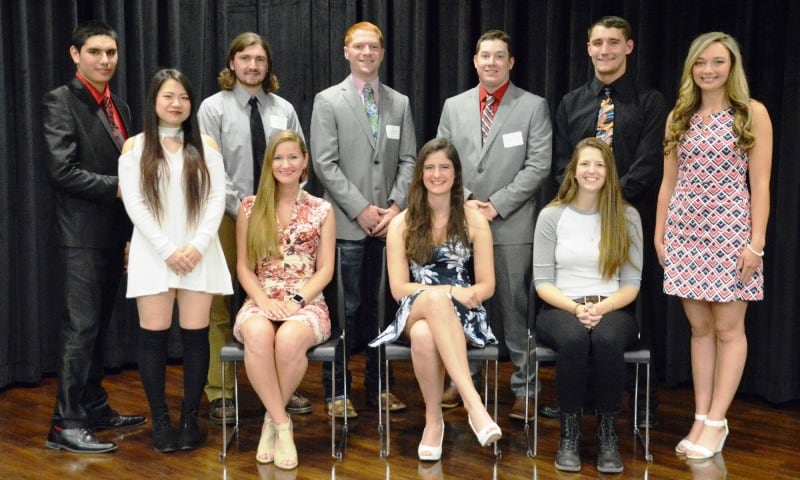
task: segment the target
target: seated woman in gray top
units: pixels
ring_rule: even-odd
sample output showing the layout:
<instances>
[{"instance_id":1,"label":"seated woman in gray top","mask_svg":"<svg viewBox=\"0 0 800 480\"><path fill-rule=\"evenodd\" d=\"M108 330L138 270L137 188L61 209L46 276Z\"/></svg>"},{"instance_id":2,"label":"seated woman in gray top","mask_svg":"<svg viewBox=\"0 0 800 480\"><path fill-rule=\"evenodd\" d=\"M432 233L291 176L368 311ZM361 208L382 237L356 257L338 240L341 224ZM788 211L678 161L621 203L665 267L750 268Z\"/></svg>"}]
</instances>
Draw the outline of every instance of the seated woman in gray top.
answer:
<instances>
[{"instance_id":1,"label":"seated woman in gray top","mask_svg":"<svg viewBox=\"0 0 800 480\"><path fill-rule=\"evenodd\" d=\"M534 282L538 296L545 302L538 316L536 330L539 340L557 350L557 392L561 415L561 439L555 462L557 469L568 471L580 471L580 416L585 394L589 388L597 408L598 470L605 473L622 472L623 465L619 454L615 429L624 387L624 350L637 340L637 325L632 307L639 290L642 262L642 228L638 211L623 202L613 152L604 141L591 137L578 142L566 171L565 178L555 199L540 212L534 238Z\"/></svg>"}]
</instances>

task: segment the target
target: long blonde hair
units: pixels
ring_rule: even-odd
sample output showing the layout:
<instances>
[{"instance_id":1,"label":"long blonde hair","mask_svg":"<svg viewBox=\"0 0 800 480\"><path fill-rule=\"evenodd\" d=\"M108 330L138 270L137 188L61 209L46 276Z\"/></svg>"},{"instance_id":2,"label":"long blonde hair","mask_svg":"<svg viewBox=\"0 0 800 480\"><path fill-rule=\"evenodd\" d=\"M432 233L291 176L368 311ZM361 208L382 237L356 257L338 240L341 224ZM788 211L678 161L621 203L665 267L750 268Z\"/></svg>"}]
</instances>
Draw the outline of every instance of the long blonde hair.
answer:
<instances>
[{"instance_id":1,"label":"long blonde hair","mask_svg":"<svg viewBox=\"0 0 800 480\"><path fill-rule=\"evenodd\" d=\"M701 93L693 78L693 67L701 53L713 43L720 43L729 51L731 62L731 67L728 79L725 85L725 98L731 106L734 112L733 133L737 137L736 146L746 152L752 149L755 143L755 138L752 132L752 117L749 109L750 93L742 62L741 52L738 44L732 36L722 32L710 32L700 35L693 40L684 63L678 99L672 113L672 121L664 140L664 154L668 155L677 149L688 129L692 115L698 110L701 100Z\"/></svg>"},{"instance_id":2,"label":"long blonde hair","mask_svg":"<svg viewBox=\"0 0 800 480\"><path fill-rule=\"evenodd\" d=\"M247 261L252 266L256 266L261 259L265 258L269 260L283 258L279 246L279 240L278 223L276 207L278 199L278 193L275 179L272 172L272 162L278 145L285 142L293 142L297 143L305 157L309 154L304 141L296 131L287 129L276 134L271 138L264 155L260 179L258 185L256 197L248 220L247 241Z\"/></svg>"},{"instance_id":3,"label":"long blonde hair","mask_svg":"<svg viewBox=\"0 0 800 480\"><path fill-rule=\"evenodd\" d=\"M598 210L601 221L601 236L599 246L599 269L603 279L610 279L626 261L630 262L629 250L632 243L627 226L627 220L625 216L625 203L622 196L615 158L611 149L605 142L595 137L590 137L582 140L576 145L570 162L566 168L564 180L556 196L548 205L569 205L574 201L578 193L579 187L576 177L578 160L582 150L586 148L596 148L601 152L606 168L605 180L598 197Z\"/></svg>"}]
</instances>

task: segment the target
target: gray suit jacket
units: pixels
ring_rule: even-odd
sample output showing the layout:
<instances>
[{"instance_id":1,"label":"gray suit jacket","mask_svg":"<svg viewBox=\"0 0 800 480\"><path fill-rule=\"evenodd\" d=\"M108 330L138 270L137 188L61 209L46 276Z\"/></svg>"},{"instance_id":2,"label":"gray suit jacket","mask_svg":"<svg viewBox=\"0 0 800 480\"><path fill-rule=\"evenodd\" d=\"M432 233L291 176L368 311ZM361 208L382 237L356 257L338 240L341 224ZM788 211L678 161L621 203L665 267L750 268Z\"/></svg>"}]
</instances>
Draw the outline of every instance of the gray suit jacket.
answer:
<instances>
[{"instance_id":1,"label":"gray suit jacket","mask_svg":"<svg viewBox=\"0 0 800 480\"><path fill-rule=\"evenodd\" d=\"M457 150L461 159L466 193L481 201L490 200L499 214L491 223L494 245L532 244L537 207L534 195L548 177L552 159L552 132L549 112L545 99L518 88L511 82L501 101L485 144L481 145L479 90L477 86L445 101L436 136L450 138Z\"/></svg>"},{"instance_id":2,"label":"gray suit jacket","mask_svg":"<svg viewBox=\"0 0 800 480\"><path fill-rule=\"evenodd\" d=\"M310 149L315 174L325 188L325 198L333 204L336 220L337 240L361 240L367 236L355 220L357 215L370 204L386 209L392 201L403 210L407 204L407 191L414 169L417 145L408 97L382 84L379 87L379 133L376 141L373 137L361 97L349 75L344 81L317 94L314 101L310 130Z\"/></svg>"}]
</instances>

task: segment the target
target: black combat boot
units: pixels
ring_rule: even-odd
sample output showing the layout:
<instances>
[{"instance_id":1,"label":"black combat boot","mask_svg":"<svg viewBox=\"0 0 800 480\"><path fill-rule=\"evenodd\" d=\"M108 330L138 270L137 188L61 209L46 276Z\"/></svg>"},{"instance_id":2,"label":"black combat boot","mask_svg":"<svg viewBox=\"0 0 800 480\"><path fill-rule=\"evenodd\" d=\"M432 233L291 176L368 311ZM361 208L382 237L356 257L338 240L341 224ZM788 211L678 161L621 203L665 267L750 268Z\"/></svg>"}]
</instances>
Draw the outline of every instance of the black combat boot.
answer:
<instances>
[{"instance_id":1,"label":"black combat boot","mask_svg":"<svg viewBox=\"0 0 800 480\"><path fill-rule=\"evenodd\" d=\"M581 471L580 447L581 429L579 412L570 413L566 413L562 411L560 415L561 430L559 447L556 455L555 464L556 468L563 471L574 472Z\"/></svg>"},{"instance_id":2,"label":"black combat boot","mask_svg":"<svg viewBox=\"0 0 800 480\"><path fill-rule=\"evenodd\" d=\"M597 471L604 473L619 473L623 471L623 464L618 447L618 440L616 432L617 413L604 413L598 412L597 421L597 440L598 444L597 463Z\"/></svg>"}]
</instances>

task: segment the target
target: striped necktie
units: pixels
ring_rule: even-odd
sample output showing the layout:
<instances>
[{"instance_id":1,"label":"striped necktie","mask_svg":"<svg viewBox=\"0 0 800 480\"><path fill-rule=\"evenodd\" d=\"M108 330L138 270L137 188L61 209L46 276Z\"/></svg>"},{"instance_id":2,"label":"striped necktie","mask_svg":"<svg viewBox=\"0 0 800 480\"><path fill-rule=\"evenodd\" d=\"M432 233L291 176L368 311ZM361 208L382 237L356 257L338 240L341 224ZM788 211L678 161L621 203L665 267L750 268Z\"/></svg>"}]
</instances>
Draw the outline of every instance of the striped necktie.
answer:
<instances>
[{"instance_id":1,"label":"striped necktie","mask_svg":"<svg viewBox=\"0 0 800 480\"><path fill-rule=\"evenodd\" d=\"M615 113L614 112L614 104L611 95L611 87L604 87L604 93L605 95L601 102L598 112L596 131L596 137L599 138L609 145L613 147L613 130Z\"/></svg>"},{"instance_id":2,"label":"striped necktie","mask_svg":"<svg viewBox=\"0 0 800 480\"><path fill-rule=\"evenodd\" d=\"M495 99L491 94L487 94L485 98L485 106L482 112L481 117L481 128L482 146L485 142L487 137L493 121L495 113L492 107L494 103Z\"/></svg>"}]
</instances>

